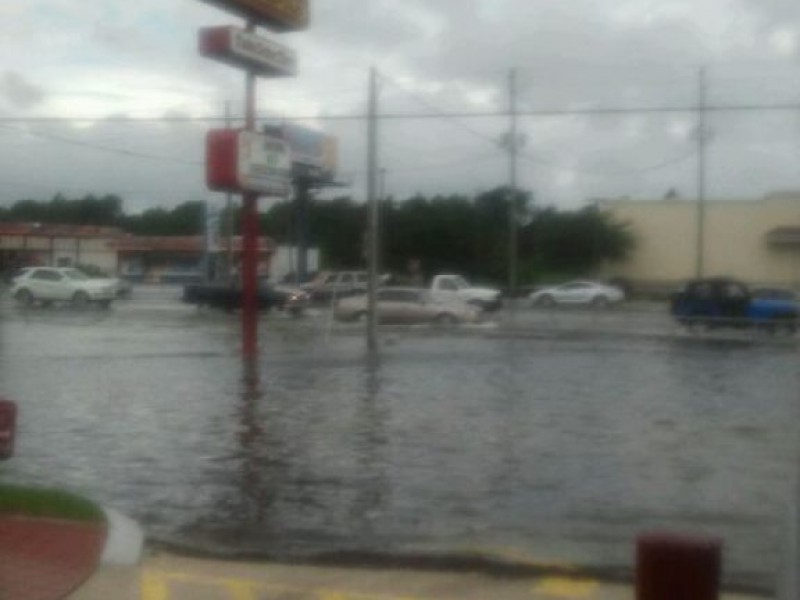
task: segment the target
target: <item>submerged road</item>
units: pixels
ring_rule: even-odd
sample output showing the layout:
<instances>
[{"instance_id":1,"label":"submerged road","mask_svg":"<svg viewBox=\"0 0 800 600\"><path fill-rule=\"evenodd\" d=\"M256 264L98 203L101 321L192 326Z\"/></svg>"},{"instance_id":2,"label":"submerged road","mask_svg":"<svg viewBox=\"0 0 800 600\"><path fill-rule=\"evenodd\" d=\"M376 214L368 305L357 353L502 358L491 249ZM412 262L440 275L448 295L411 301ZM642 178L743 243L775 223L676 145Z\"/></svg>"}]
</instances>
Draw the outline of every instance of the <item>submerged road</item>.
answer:
<instances>
[{"instance_id":1,"label":"submerged road","mask_svg":"<svg viewBox=\"0 0 800 600\"><path fill-rule=\"evenodd\" d=\"M576 565L599 572L623 573L630 569L632 538L643 529L670 528L721 535L726 541L726 580L768 589L774 584L795 487L798 450L797 348L794 341L747 334L689 335L677 329L657 307L637 307L604 313L520 310L476 326L450 329L390 327L382 335L380 361L368 360L358 326L332 323L324 309L298 321L276 314L262 318L262 355L256 365L243 365L238 357L238 317L181 305L175 288L142 288L110 310L22 309L0 302L0 393L19 401L22 416L17 457L0 471L5 479L65 486L132 514L144 524L151 538L169 546L216 554L294 559L481 556L497 560Z\"/></svg>"}]
</instances>

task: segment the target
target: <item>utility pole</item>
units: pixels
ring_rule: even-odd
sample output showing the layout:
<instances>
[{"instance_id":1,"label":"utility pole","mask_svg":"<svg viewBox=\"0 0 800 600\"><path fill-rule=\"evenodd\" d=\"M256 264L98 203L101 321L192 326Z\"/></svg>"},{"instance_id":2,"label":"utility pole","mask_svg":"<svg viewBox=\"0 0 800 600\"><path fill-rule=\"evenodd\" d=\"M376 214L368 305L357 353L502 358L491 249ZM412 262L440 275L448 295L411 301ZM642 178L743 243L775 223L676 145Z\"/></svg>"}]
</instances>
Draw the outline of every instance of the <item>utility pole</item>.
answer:
<instances>
[{"instance_id":1,"label":"utility pole","mask_svg":"<svg viewBox=\"0 0 800 600\"><path fill-rule=\"evenodd\" d=\"M706 152L707 142L706 119L706 70L703 66L699 72L698 129L697 133L698 153L697 176L697 205L696 224L697 228L696 235L696 258L695 275L698 279L704 276L705 264L705 240L706 184Z\"/></svg>"},{"instance_id":2,"label":"utility pole","mask_svg":"<svg viewBox=\"0 0 800 600\"><path fill-rule=\"evenodd\" d=\"M509 205L508 209L509 231L509 260L508 283L509 294L512 299L516 297L518 281L518 249L517 180L518 136L517 109L517 74L516 69L512 69L509 74L509 99L510 131L508 142L509 158Z\"/></svg>"},{"instance_id":3,"label":"utility pole","mask_svg":"<svg viewBox=\"0 0 800 600\"><path fill-rule=\"evenodd\" d=\"M246 359L253 359L257 357L258 318L257 295L257 275L259 248L258 193L248 191L243 194L242 211L242 233L243 237L242 260L242 318L243 354ZM257 91L255 74L251 69L245 76L245 130L254 132L256 121L256 97ZM246 31L252 34L256 28L256 21L248 20Z\"/></svg>"},{"instance_id":4,"label":"utility pole","mask_svg":"<svg viewBox=\"0 0 800 600\"><path fill-rule=\"evenodd\" d=\"M367 347L371 354L377 351L378 345L377 333L378 326L376 296L378 284L378 254L379 242L378 238L379 212L379 202L377 197L378 173L378 121L377 117L378 109L378 76L375 67L370 70L369 89L367 168L367 195L368 217L367 240L368 284Z\"/></svg>"},{"instance_id":5,"label":"utility pole","mask_svg":"<svg viewBox=\"0 0 800 600\"><path fill-rule=\"evenodd\" d=\"M232 194L228 191L226 194L224 230L225 246L225 280L227 284L232 284L233 260L233 242L234 222ZM230 103L228 100L225 105L225 121L227 130L231 128L231 114Z\"/></svg>"}]
</instances>

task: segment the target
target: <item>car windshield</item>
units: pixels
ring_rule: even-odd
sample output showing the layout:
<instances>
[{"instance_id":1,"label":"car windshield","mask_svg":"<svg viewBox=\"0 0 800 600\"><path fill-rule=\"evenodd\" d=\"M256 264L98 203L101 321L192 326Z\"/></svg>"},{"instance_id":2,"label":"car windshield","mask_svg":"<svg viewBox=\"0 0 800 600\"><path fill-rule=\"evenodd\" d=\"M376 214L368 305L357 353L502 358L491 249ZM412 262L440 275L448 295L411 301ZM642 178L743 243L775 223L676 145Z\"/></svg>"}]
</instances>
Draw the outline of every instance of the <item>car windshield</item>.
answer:
<instances>
[{"instance_id":1,"label":"car windshield","mask_svg":"<svg viewBox=\"0 0 800 600\"><path fill-rule=\"evenodd\" d=\"M89 280L91 278L81 271L77 269L65 269L61 271L66 277L72 280L81 281Z\"/></svg>"}]
</instances>

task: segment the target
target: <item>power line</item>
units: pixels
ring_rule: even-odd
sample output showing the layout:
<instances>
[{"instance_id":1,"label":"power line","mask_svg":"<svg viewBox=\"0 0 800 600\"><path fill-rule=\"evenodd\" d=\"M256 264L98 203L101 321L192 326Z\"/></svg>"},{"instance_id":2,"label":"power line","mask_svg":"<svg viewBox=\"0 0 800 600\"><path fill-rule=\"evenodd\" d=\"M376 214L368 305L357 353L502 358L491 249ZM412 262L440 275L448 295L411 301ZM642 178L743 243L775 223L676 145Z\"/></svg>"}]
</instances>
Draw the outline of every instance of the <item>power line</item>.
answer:
<instances>
[{"instance_id":1,"label":"power line","mask_svg":"<svg viewBox=\"0 0 800 600\"><path fill-rule=\"evenodd\" d=\"M75 146L89 148L95 150L129 157L161 162L171 162L188 166L201 166L205 163L198 161L192 161L161 156L151 154L137 151L78 140L54 134L33 130L22 131L16 130L21 133L25 133L45 139ZM0 126L9 129L15 129L1 124Z\"/></svg>"},{"instance_id":2,"label":"power line","mask_svg":"<svg viewBox=\"0 0 800 600\"><path fill-rule=\"evenodd\" d=\"M100 122L138 124L147 123L225 123L226 116L208 115L210 116L106 117L0 117L0 124L45 123L95 123ZM646 114L666 114L693 113L697 111L697 106L654 106L652 107L597 107L558 109L522 109L517 112L518 116L536 117L607 116ZM437 112L425 113L382 113L378 118L386 120L422 120L446 118L451 119L496 119L510 117L508 110L443 112L437 109ZM710 105L706 107L706 112L800 112L800 103L779 103L777 104L744 104ZM298 115L292 116L260 115L256 118L260 121L280 120L285 121L355 121L366 120L368 115L363 113L336 115ZM477 135L488 141L497 142L489 136L474 130ZM234 115L234 120L240 119Z\"/></svg>"},{"instance_id":3,"label":"power line","mask_svg":"<svg viewBox=\"0 0 800 600\"><path fill-rule=\"evenodd\" d=\"M387 81L391 82L400 90L422 105L434 111L440 117L448 120L457 126L463 129L478 138L496 145L498 140L475 129L460 120L458 116L450 114L439 108L432 103L413 92L405 88L393 80L387 78ZM386 118L385 114L381 117Z\"/></svg>"},{"instance_id":4,"label":"power line","mask_svg":"<svg viewBox=\"0 0 800 600\"><path fill-rule=\"evenodd\" d=\"M698 154L696 148L692 148L689 152L676 157L671 158L655 164L639 168L622 170L592 169L565 167L558 166L555 162L527 153L523 153L523 157L538 165L555 170L568 171L588 175L615 177L621 177L655 171L670 167L684 162Z\"/></svg>"}]
</instances>

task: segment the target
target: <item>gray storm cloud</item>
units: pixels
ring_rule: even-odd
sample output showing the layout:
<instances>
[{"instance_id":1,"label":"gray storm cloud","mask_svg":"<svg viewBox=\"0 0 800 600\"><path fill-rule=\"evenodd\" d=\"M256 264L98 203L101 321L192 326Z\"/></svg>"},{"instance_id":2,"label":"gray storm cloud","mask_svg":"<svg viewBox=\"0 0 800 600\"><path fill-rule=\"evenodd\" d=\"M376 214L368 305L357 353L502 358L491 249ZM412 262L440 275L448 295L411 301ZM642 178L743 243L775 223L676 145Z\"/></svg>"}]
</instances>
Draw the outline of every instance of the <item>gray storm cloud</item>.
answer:
<instances>
[{"instance_id":1,"label":"gray storm cloud","mask_svg":"<svg viewBox=\"0 0 800 600\"><path fill-rule=\"evenodd\" d=\"M12 71L5 71L0 80L0 93L7 103L18 109L27 109L32 108L41 103L45 97L45 93L42 88L26 80L23 76L16 72Z\"/></svg>"}]
</instances>

